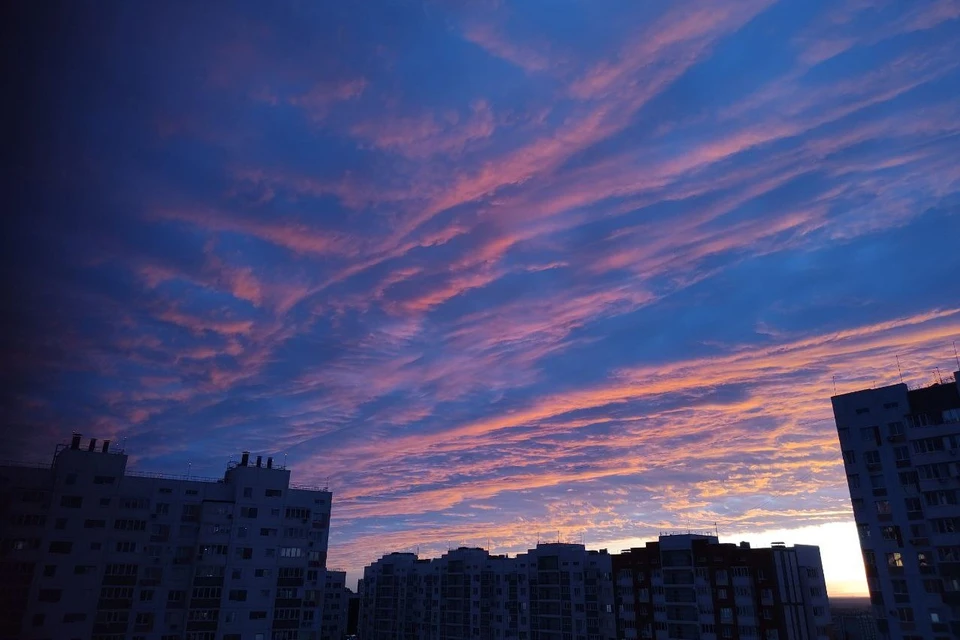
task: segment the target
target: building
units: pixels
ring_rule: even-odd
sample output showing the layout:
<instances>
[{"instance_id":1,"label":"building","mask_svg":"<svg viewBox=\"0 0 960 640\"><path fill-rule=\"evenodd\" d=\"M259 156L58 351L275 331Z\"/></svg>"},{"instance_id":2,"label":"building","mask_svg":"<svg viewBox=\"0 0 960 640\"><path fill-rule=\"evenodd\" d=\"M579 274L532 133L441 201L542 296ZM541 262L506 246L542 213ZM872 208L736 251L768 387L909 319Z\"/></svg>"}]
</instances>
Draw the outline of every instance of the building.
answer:
<instances>
[{"instance_id":1,"label":"building","mask_svg":"<svg viewBox=\"0 0 960 640\"><path fill-rule=\"evenodd\" d=\"M323 601L320 640L343 640L347 634L348 601L352 593L346 586L346 572L337 570L327 570L325 579Z\"/></svg>"},{"instance_id":2,"label":"building","mask_svg":"<svg viewBox=\"0 0 960 640\"><path fill-rule=\"evenodd\" d=\"M876 622L873 616L872 610L868 598L839 598L835 600L831 598L831 615L833 630L833 640L877 640Z\"/></svg>"},{"instance_id":3,"label":"building","mask_svg":"<svg viewBox=\"0 0 960 640\"><path fill-rule=\"evenodd\" d=\"M98 448L95 438L82 448L80 435L74 435L71 444L58 446L50 466L0 465L0 638L68 640L75 638L103 640L276 640L319 638L331 502L329 490L290 485L290 472L258 456L254 464L246 452L239 463L231 464L222 478L211 480L129 472L125 453L112 450L107 440Z\"/></svg>"},{"instance_id":4,"label":"building","mask_svg":"<svg viewBox=\"0 0 960 640\"><path fill-rule=\"evenodd\" d=\"M902 384L833 396L832 404L879 637L892 639L935 640L960 637L960 450L960 371L952 381L912 390Z\"/></svg>"},{"instance_id":5,"label":"building","mask_svg":"<svg viewBox=\"0 0 960 640\"><path fill-rule=\"evenodd\" d=\"M715 535L688 533L660 536L658 541L611 556L615 586L618 638L679 639L701 639L746 638L760 640L830 640L830 615L819 547L798 545L790 548L777 543L771 548L751 548L748 543L722 545Z\"/></svg>"},{"instance_id":6,"label":"building","mask_svg":"<svg viewBox=\"0 0 960 640\"><path fill-rule=\"evenodd\" d=\"M366 568L360 588L361 602L359 636L365 640L459 640L465 638L533 640L612 640L616 639L611 576L611 557L604 551L588 551L581 544L542 544L518 556L492 555L482 549L461 547L432 560L421 559L410 553L394 553L384 556Z\"/></svg>"}]
</instances>

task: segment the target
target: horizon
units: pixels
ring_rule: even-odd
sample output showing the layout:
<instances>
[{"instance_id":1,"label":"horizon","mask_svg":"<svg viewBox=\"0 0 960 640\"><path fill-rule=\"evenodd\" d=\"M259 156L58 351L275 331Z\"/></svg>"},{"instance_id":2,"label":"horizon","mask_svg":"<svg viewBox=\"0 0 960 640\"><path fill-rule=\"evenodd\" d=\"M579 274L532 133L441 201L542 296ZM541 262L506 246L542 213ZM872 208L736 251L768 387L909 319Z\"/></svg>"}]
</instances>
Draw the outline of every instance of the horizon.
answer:
<instances>
[{"instance_id":1,"label":"horizon","mask_svg":"<svg viewBox=\"0 0 960 640\"><path fill-rule=\"evenodd\" d=\"M820 545L831 595L867 591L830 397L885 384L927 385L960 368L955 346L960 337L960 170L956 159L960 124L960 5L952 0L866 5L854 1L530 2L374 1L360 4L216 2L15 4L11 9L12 170L0 255L9 303L0 332L0 402L8 449L28 458L77 431L125 443L134 470L216 476L241 449L283 460L298 484L329 485L334 494L329 561L355 574L383 553L417 548L432 558L456 541L514 551L543 533L601 543L648 539L661 529L718 528L722 537Z\"/></svg>"}]
</instances>

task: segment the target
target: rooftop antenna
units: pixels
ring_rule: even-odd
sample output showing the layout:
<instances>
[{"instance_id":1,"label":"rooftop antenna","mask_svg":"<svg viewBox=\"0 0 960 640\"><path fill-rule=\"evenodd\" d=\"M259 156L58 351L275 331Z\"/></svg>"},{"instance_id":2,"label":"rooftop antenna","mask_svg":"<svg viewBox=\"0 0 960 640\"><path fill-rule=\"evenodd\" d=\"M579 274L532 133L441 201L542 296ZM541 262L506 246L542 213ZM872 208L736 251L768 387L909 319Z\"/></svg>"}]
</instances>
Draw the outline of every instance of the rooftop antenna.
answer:
<instances>
[{"instance_id":1,"label":"rooftop antenna","mask_svg":"<svg viewBox=\"0 0 960 640\"><path fill-rule=\"evenodd\" d=\"M904 382L903 377L901 366L900 365L899 356L898 353L895 357L897 362L898 370L901 383L903 383Z\"/></svg>"},{"instance_id":2,"label":"rooftop antenna","mask_svg":"<svg viewBox=\"0 0 960 640\"><path fill-rule=\"evenodd\" d=\"M719 533L718 524L715 520L714 526L715 524L715 533L718 539L719 537Z\"/></svg>"},{"instance_id":3,"label":"rooftop antenna","mask_svg":"<svg viewBox=\"0 0 960 640\"><path fill-rule=\"evenodd\" d=\"M191 475L192 463L193 462L188 462L188 466L187 477L189 479Z\"/></svg>"},{"instance_id":4,"label":"rooftop antenna","mask_svg":"<svg viewBox=\"0 0 960 640\"><path fill-rule=\"evenodd\" d=\"M284 453L284 469L288 468L287 467L287 453Z\"/></svg>"},{"instance_id":5,"label":"rooftop antenna","mask_svg":"<svg viewBox=\"0 0 960 640\"><path fill-rule=\"evenodd\" d=\"M833 382L834 393L836 394L837 389L836 386L836 376L835 374L832 376Z\"/></svg>"},{"instance_id":6,"label":"rooftop antenna","mask_svg":"<svg viewBox=\"0 0 960 640\"><path fill-rule=\"evenodd\" d=\"M956 340L955 341L954 339L953 344L958 371L960 371L960 355L958 355L957 345Z\"/></svg>"},{"instance_id":7,"label":"rooftop antenna","mask_svg":"<svg viewBox=\"0 0 960 640\"><path fill-rule=\"evenodd\" d=\"M939 384L943 384L942 378L940 372L938 365L936 368L935 366L938 382L939 380Z\"/></svg>"}]
</instances>

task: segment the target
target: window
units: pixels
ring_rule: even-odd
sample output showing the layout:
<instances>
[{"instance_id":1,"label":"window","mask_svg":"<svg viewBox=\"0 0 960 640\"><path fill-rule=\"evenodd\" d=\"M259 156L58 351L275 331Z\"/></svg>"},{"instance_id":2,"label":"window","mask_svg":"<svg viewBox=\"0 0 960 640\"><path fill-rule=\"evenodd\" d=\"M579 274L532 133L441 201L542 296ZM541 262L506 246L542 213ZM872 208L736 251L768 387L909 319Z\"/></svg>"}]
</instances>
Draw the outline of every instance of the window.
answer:
<instances>
[{"instance_id":1,"label":"window","mask_svg":"<svg viewBox=\"0 0 960 640\"><path fill-rule=\"evenodd\" d=\"M891 581L894 594L907 594L908 592L907 582L904 580L895 579Z\"/></svg>"},{"instance_id":2,"label":"window","mask_svg":"<svg viewBox=\"0 0 960 640\"><path fill-rule=\"evenodd\" d=\"M84 523L84 528L88 529L99 528L105 528L106 521L102 519L87 519Z\"/></svg>"},{"instance_id":3,"label":"window","mask_svg":"<svg viewBox=\"0 0 960 640\"><path fill-rule=\"evenodd\" d=\"M895 409L899 407L899 402L893 401L894 402L890 402L884 403L883 407L887 410L891 409Z\"/></svg>"},{"instance_id":4,"label":"window","mask_svg":"<svg viewBox=\"0 0 960 640\"><path fill-rule=\"evenodd\" d=\"M280 557L293 558L298 558L302 556L302 549L298 547L281 547L280 552Z\"/></svg>"},{"instance_id":5,"label":"window","mask_svg":"<svg viewBox=\"0 0 960 640\"><path fill-rule=\"evenodd\" d=\"M903 562L901 553L897 552L890 552L886 554L887 561L888 567L903 567Z\"/></svg>"},{"instance_id":6,"label":"window","mask_svg":"<svg viewBox=\"0 0 960 640\"><path fill-rule=\"evenodd\" d=\"M305 520L310 518L311 514L311 510L307 508L286 508L285 513L285 518L297 519L301 519Z\"/></svg>"},{"instance_id":7,"label":"window","mask_svg":"<svg viewBox=\"0 0 960 640\"><path fill-rule=\"evenodd\" d=\"M876 509L878 514L891 514L891 509L890 502L887 500L879 500L875 501Z\"/></svg>"},{"instance_id":8,"label":"window","mask_svg":"<svg viewBox=\"0 0 960 640\"><path fill-rule=\"evenodd\" d=\"M960 562L960 546L946 546L944 547L938 547L937 550L938 560L941 562Z\"/></svg>"},{"instance_id":9,"label":"window","mask_svg":"<svg viewBox=\"0 0 960 640\"><path fill-rule=\"evenodd\" d=\"M116 543L116 552L136 552L136 542L128 541L121 541Z\"/></svg>"},{"instance_id":10,"label":"window","mask_svg":"<svg viewBox=\"0 0 960 640\"><path fill-rule=\"evenodd\" d=\"M904 427L903 422L898 421L888 423L887 427L889 437L896 437L904 435Z\"/></svg>"},{"instance_id":11,"label":"window","mask_svg":"<svg viewBox=\"0 0 960 640\"><path fill-rule=\"evenodd\" d=\"M249 615L249 619L253 620L266 619L267 615L267 611L251 611Z\"/></svg>"},{"instance_id":12,"label":"window","mask_svg":"<svg viewBox=\"0 0 960 640\"><path fill-rule=\"evenodd\" d=\"M866 451L864 454L864 459L867 465L879 465L881 462L880 457L878 451L873 450L871 451Z\"/></svg>"},{"instance_id":13,"label":"window","mask_svg":"<svg viewBox=\"0 0 960 640\"><path fill-rule=\"evenodd\" d=\"M912 608L901 607L896 609L896 617L902 622L914 622L914 614Z\"/></svg>"},{"instance_id":14,"label":"window","mask_svg":"<svg viewBox=\"0 0 960 640\"><path fill-rule=\"evenodd\" d=\"M901 534L899 526L882 526L881 529L881 537L885 540L893 540L897 541L901 540Z\"/></svg>"},{"instance_id":15,"label":"window","mask_svg":"<svg viewBox=\"0 0 960 640\"><path fill-rule=\"evenodd\" d=\"M256 518L258 514L258 507L241 507L240 513L240 517L245 518Z\"/></svg>"},{"instance_id":16,"label":"window","mask_svg":"<svg viewBox=\"0 0 960 640\"><path fill-rule=\"evenodd\" d=\"M62 589L39 589L38 599L40 602L51 603L55 603L61 601Z\"/></svg>"},{"instance_id":17,"label":"window","mask_svg":"<svg viewBox=\"0 0 960 640\"><path fill-rule=\"evenodd\" d=\"M99 506L102 507L109 507L111 502L111 498L100 498L99 502Z\"/></svg>"},{"instance_id":18,"label":"window","mask_svg":"<svg viewBox=\"0 0 960 640\"><path fill-rule=\"evenodd\" d=\"M956 505L957 503L957 496L955 490L949 489L951 490L942 490L927 492L924 493L924 498L927 505L933 506Z\"/></svg>"},{"instance_id":19,"label":"window","mask_svg":"<svg viewBox=\"0 0 960 640\"><path fill-rule=\"evenodd\" d=\"M875 426L871 426L867 427L860 428L861 441L867 442L879 445L881 444L879 434L879 428Z\"/></svg>"},{"instance_id":20,"label":"window","mask_svg":"<svg viewBox=\"0 0 960 640\"><path fill-rule=\"evenodd\" d=\"M279 497L282 495L282 491L279 489L266 489L265 492L265 496L268 497Z\"/></svg>"},{"instance_id":21,"label":"window","mask_svg":"<svg viewBox=\"0 0 960 640\"><path fill-rule=\"evenodd\" d=\"M848 474L847 478L849 487L851 489L860 489L860 478L859 474Z\"/></svg>"},{"instance_id":22,"label":"window","mask_svg":"<svg viewBox=\"0 0 960 640\"><path fill-rule=\"evenodd\" d=\"M66 508L82 508L83 498L80 496L65 496L67 495L61 497L60 506Z\"/></svg>"},{"instance_id":23,"label":"window","mask_svg":"<svg viewBox=\"0 0 960 640\"><path fill-rule=\"evenodd\" d=\"M94 484L99 484L104 485L102 484L112 485L115 481L115 477L111 476L96 475L94 478Z\"/></svg>"},{"instance_id":24,"label":"window","mask_svg":"<svg viewBox=\"0 0 960 640\"><path fill-rule=\"evenodd\" d=\"M856 408L856 415L861 415L870 413L870 409L867 407Z\"/></svg>"},{"instance_id":25,"label":"window","mask_svg":"<svg viewBox=\"0 0 960 640\"><path fill-rule=\"evenodd\" d=\"M141 590L139 598L141 602L146 602L154 600L154 589L145 589Z\"/></svg>"},{"instance_id":26,"label":"window","mask_svg":"<svg viewBox=\"0 0 960 640\"><path fill-rule=\"evenodd\" d=\"M919 551L921 552L917 552L918 564L921 568L930 566L930 560L929 556L927 552Z\"/></svg>"},{"instance_id":27,"label":"window","mask_svg":"<svg viewBox=\"0 0 960 640\"><path fill-rule=\"evenodd\" d=\"M72 542L66 541L51 541L47 550L51 553L64 554L69 554L72 549Z\"/></svg>"},{"instance_id":28,"label":"window","mask_svg":"<svg viewBox=\"0 0 960 640\"><path fill-rule=\"evenodd\" d=\"M910 458L909 449L907 446L898 446L894 448L894 457L897 462L901 462L904 461L909 462Z\"/></svg>"},{"instance_id":29,"label":"window","mask_svg":"<svg viewBox=\"0 0 960 640\"><path fill-rule=\"evenodd\" d=\"M138 531L146 531L146 520L122 519L115 520L114 528L115 530Z\"/></svg>"},{"instance_id":30,"label":"window","mask_svg":"<svg viewBox=\"0 0 960 640\"><path fill-rule=\"evenodd\" d=\"M933 529L939 533L953 533L957 531L958 527L958 523L960 523L960 518L941 518L932 520Z\"/></svg>"},{"instance_id":31,"label":"window","mask_svg":"<svg viewBox=\"0 0 960 640\"><path fill-rule=\"evenodd\" d=\"M229 590L229 600L233 601L244 602L247 600L247 590L235 589L237 590Z\"/></svg>"},{"instance_id":32,"label":"window","mask_svg":"<svg viewBox=\"0 0 960 640\"><path fill-rule=\"evenodd\" d=\"M899 473L899 480L901 485L906 486L913 485L918 482L918 475L916 471L905 471Z\"/></svg>"},{"instance_id":33,"label":"window","mask_svg":"<svg viewBox=\"0 0 960 640\"><path fill-rule=\"evenodd\" d=\"M857 527L859 538L862 540L866 540L870 538L870 527L868 523L858 523Z\"/></svg>"},{"instance_id":34,"label":"window","mask_svg":"<svg viewBox=\"0 0 960 640\"><path fill-rule=\"evenodd\" d=\"M907 512L922 512L922 504L920 499L915 497L909 497L905 499L905 504Z\"/></svg>"},{"instance_id":35,"label":"window","mask_svg":"<svg viewBox=\"0 0 960 640\"><path fill-rule=\"evenodd\" d=\"M843 450L842 454L845 464L856 464L856 454L854 450Z\"/></svg>"},{"instance_id":36,"label":"window","mask_svg":"<svg viewBox=\"0 0 960 640\"><path fill-rule=\"evenodd\" d=\"M172 590L168 592L167 601L169 603L177 603L184 602L185 598L185 591L181 590Z\"/></svg>"},{"instance_id":37,"label":"window","mask_svg":"<svg viewBox=\"0 0 960 640\"><path fill-rule=\"evenodd\" d=\"M155 513L158 515L168 515L170 510L170 503L157 503L155 506Z\"/></svg>"},{"instance_id":38,"label":"window","mask_svg":"<svg viewBox=\"0 0 960 640\"><path fill-rule=\"evenodd\" d=\"M260 528L260 536L267 537L273 537L277 535L277 528Z\"/></svg>"},{"instance_id":39,"label":"window","mask_svg":"<svg viewBox=\"0 0 960 640\"><path fill-rule=\"evenodd\" d=\"M144 498L122 498L120 506L121 509L144 509L149 508L150 499Z\"/></svg>"}]
</instances>

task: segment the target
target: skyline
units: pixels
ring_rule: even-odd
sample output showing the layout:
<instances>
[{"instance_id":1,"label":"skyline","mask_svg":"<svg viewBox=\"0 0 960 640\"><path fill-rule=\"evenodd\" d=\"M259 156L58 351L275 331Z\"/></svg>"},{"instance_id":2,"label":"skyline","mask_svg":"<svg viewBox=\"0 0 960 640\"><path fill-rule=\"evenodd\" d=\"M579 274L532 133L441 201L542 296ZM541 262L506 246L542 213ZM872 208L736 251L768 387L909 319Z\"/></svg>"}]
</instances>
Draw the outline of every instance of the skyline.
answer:
<instances>
[{"instance_id":1,"label":"skyline","mask_svg":"<svg viewBox=\"0 0 960 640\"><path fill-rule=\"evenodd\" d=\"M13 456L37 461L73 431L125 443L133 469L216 477L241 449L286 460L298 484L329 484L334 493L329 562L354 576L385 551L420 549L432 558L461 543L515 553L549 532L596 547L654 538L659 530L719 527L723 540L820 544L831 595L867 592L829 397L900 381L922 386L957 370L953 342L960 339L960 162L960 2L691 2L527 3L382 0L351 8L325 3L83 4L14 7L14 117L11 215L4 222L2 261L10 303L0 333L4 422Z\"/></svg>"}]
</instances>

